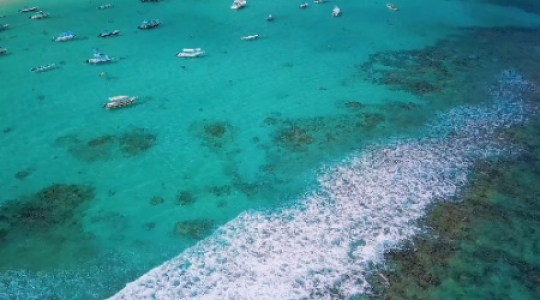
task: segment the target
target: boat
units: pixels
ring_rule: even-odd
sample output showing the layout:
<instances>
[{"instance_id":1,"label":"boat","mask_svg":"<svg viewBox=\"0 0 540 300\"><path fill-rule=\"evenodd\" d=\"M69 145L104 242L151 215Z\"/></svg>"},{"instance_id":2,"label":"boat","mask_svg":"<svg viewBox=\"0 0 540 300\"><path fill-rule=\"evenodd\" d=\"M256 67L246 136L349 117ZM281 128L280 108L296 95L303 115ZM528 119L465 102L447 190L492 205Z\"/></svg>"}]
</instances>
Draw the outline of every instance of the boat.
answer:
<instances>
[{"instance_id":1,"label":"boat","mask_svg":"<svg viewBox=\"0 0 540 300\"><path fill-rule=\"evenodd\" d=\"M321 4L325 2L325 0L314 0L314 3L317 4Z\"/></svg>"},{"instance_id":2,"label":"boat","mask_svg":"<svg viewBox=\"0 0 540 300\"><path fill-rule=\"evenodd\" d=\"M270 22L270 21L274 21L274 16L272 14L268 14L270 15L267 15L266 20Z\"/></svg>"},{"instance_id":3,"label":"boat","mask_svg":"<svg viewBox=\"0 0 540 300\"><path fill-rule=\"evenodd\" d=\"M1 24L0 27L0 31L1 31L5 30L9 28L9 24Z\"/></svg>"},{"instance_id":4,"label":"boat","mask_svg":"<svg viewBox=\"0 0 540 300\"><path fill-rule=\"evenodd\" d=\"M254 35L245 36L241 37L241 40L254 40L259 38L259 35L258 34L254 34Z\"/></svg>"},{"instance_id":5,"label":"boat","mask_svg":"<svg viewBox=\"0 0 540 300\"><path fill-rule=\"evenodd\" d=\"M37 6L33 6L31 7L25 7L21 9L18 10L19 13L33 12L38 10L38 7Z\"/></svg>"},{"instance_id":6,"label":"boat","mask_svg":"<svg viewBox=\"0 0 540 300\"><path fill-rule=\"evenodd\" d=\"M96 49L94 52L93 58L92 58L85 60L85 63L94 65L108 63L114 61L115 59L105 54L101 53Z\"/></svg>"},{"instance_id":7,"label":"boat","mask_svg":"<svg viewBox=\"0 0 540 300\"><path fill-rule=\"evenodd\" d=\"M137 27L142 30L148 29L151 29L159 26L160 25L160 21L157 19L151 19L153 20L147 21L146 20L141 23L142 24Z\"/></svg>"},{"instance_id":8,"label":"boat","mask_svg":"<svg viewBox=\"0 0 540 300\"><path fill-rule=\"evenodd\" d=\"M139 0L142 2L158 2L161 0Z\"/></svg>"},{"instance_id":9,"label":"boat","mask_svg":"<svg viewBox=\"0 0 540 300\"><path fill-rule=\"evenodd\" d=\"M398 10L396 6L394 4L388 3L387 2L386 6L389 10L393 11L397 11Z\"/></svg>"},{"instance_id":10,"label":"boat","mask_svg":"<svg viewBox=\"0 0 540 300\"><path fill-rule=\"evenodd\" d=\"M114 30L112 31L106 31L99 34L98 37L102 37L103 38L108 37L117 36L121 33L120 32L119 30Z\"/></svg>"},{"instance_id":11,"label":"boat","mask_svg":"<svg viewBox=\"0 0 540 300\"><path fill-rule=\"evenodd\" d=\"M0 47L0 55L5 55L7 53L7 49L5 48Z\"/></svg>"},{"instance_id":12,"label":"boat","mask_svg":"<svg viewBox=\"0 0 540 300\"><path fill-rule=\"evenodd\" d=\"M112 4L105 4L97 6L97 9L101 10L111 8L113 7Z\"/></svg>"},{"instance_id":13,"label":"boat","mask_svg":"<svg viewBox=\"0 0 540 300\"><path fill-rule=\"evenodd\" d=\"M33 15L29 17L29 19L33 19L33 20L37 19L41 19L48 18L49 16L49 14L45 12L41 11L38 12Z\"/></svg>"},{"instance_id":14,"label":"boat","mask_svg":"<svg viewBox=\"0 0 540 300\"><path fill-rule=\"evenodd\" d=\"M341 11L339 7L338 6L334 6L333 10L332 11L332 17L339 17L341 15Z\"/></svg>"},{"instance_id":15,"label":"boat","mask_svg":"<svg viewBox=\"0 0 540 300\"><path fill-rule=\"evenodd\" d=\"M54 63L52 63L50 64L44 65L32 68L31 71L37 73L49 71L55 68L56 67Z\"/></svg>"},{"instance_id":16,"label":"boat","mask_svg":"<svg viewBox=\"0 0 540 300\"><path fill-rule=\"evenodd\" d=\"M301 9L304 9L308 7L310 5L306 2L302 3L299 5L300 10Z\"/></svg>"},{"instance_id":17,"label":"boat","mask_svg":"<svg viewBox=\"0 0 540 300\"><path fill-rule=\"evenodd\" d=\"M103 107L107 109L111 109L129 106L129 105L133 104L137 97L135 97L122 95L120 96L109 97L108 102L103 105Z\"/></svg>"},{"instance_id":18,"label":"boat","mask_svg":"<svg viewBox=\"0 0 540 300\"><path fill-rule=\"evenodd\" d=\"M185 48L181 50L183 51L177 53L176 56L182 58L193 58L202 56L206 53L200 48Z\"/></svg>"},{"instance_id":19,"label":"boat","mask_svg":"<svg viewBox=\"0 0 540 300\"><path fill-rule=\"evenodd\" d=\"M52 38L52 41L57 42L62 42L71 40L75 38L76 36L77 35L70 31L66 31L68 32L63 32L57 36Z\"/></svg>"},{"instance_id":20,"label":"boat","mask_svg":"<svg viewBox=\"0 0 540 300\"><path fill-rule=\"evenodd\" d=\"M233 4L231 5L231 9L233 10L237 10L241 9L247 5L247 1L245 0L234 0Z\"/></svg>"}]
</instances>

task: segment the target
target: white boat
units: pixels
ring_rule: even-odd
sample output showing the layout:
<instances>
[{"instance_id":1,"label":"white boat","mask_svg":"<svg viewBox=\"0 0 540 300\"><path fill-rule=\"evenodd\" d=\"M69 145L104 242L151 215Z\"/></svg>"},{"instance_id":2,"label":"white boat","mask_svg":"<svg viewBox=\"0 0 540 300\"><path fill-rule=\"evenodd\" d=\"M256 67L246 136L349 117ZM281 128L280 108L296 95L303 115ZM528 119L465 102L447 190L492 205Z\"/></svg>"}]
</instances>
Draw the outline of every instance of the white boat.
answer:
<instances>
[{"instance_id":1,"label":"white boat","mask_svg":"<svg viewBox=\"0 0 540 300\"><path fill-rule=\"evenodd\" d=\"M114 58L108 56L108 55L97 52L95 52L93 58L92 58L85 60L85 63L94 65L107 63L111 62L115 60Z\"/></svg>"},{"instance_id":2,"label":"white boat","mask_svg":"<svg viewBox=\"0 0 540 300\"><path fill-rule=\"evenodd\" d=\"M52 38L52 41L57 42L62 42L74 39L76 36L77 35L70 31L66 32L64 32L57 36Z\"/></svg>"},{"instance_id":3,"label":"white boat","mask_svg":"<svg viewBox=\"0 0 540 300\"><path fill-rule=\"evenodd\" d=\"M321 4L325 2L325 0L314 0L314 3L317 4Z\"/></svg>"},{"instance_id":4,"label":"white boat","mask_svg":"<svg viewBox=\"0 0 540 300\"><path fill-rule=\"evenodd\" d=\"M32 68L31 71L37 73L49 71L55 68L56 67L54 63L52 63L50 64L44 65Z\"/></svg>"},{"instance_id":5,"label":"white boat","mask_svg":"<svg viewBox=\"0 0 540 300\"><path fill-rule=\"evenodd\" d=\"M241 37L241 40L254 40L259 38L259 36L260 35L257 34L253 35L245 36Z\"/></svg>"},{"instance_id":6,"label":"white boat","mask_svg":"<svg viewBox=\"0 0 540 300\"><path fill-rule=\"evenodd\" d=\"M26 7L18 10L19 13L33 12L38 10L38 7L37 6L34 6L30 7Z\"/></svg>"},{"instance_id":7,"label":"white boat","mask_svg":"<svg viewBox=\"0 0 540 300\"><path fill-rule=\"evenodd\" d=\"M109 101L103 105L104 108L109 109L119 108L128 106L134 103L137 98L138 97L121 95L122 96L119 96L109 97Z\"/></svg>"},{"instance_id":8,"label":"white boat","mask_svg":"<svg viewBox=\"0 0 540 300\"><path fill-rule=\"evenodd\" d=\"M49 16L49 14L45 12L41 11L38 12L33 15L28 18L30 19L34 19L32 20L41 19L48 18Z\"/></svg>"},{"instance_id":9,"label":"white boat","mask_svg":"<svg viewBox=\"0 0 540 300\"><path fill-rule=\"evenodd\" d=\"M177 53L176 56L182 58L193 58L202 56L206 53L200 48L185 48L181 50L183 51Z\"/></svg>"},{"instance_id":10,"label":"white boat","mask_svg":"<svg viewBox=\"0 0 540 300\"><path fill-rule=\"evenodd\" d=\"M338 6L334 6L333 10L332 11L332 17L339 17L341 15L341 11L339 7Z\"/></svg>"},{"instance_id":11,"label":"white boat","mask_svg":"<svg viewBox=\"0 0 540 300\"><path fill-rule=\"evenodd\" d=\"M104 5L99 5L97 8L100 10L111 8L113 7L112 4L102 4Z\"/></svg>"},{"instance_id":12,"label":"white boat","mask_svg":"<svg viewBox=\"0 0 540 300\"><path fill-rule=\"evenodd\" d=\"M308 7L310 5L306 2L302 3L299 5L300 10L301 9L304 9Z\"/></svg>"},{"instance_id":13,"label":"white boat","mask_svg":"<svg viewBox=\"0 0 540 300\"><path fill-rule=\"evenodd\" d=\"M9 28L9 24L0 24L0 31L1 31L5 30Z\"/></svg>"},{"instance_id":14,"label":"white boat","mask_svg":"<svg viewBox=\"0 0 540 300\"><path fill-rule=\"evenodd\" d=\"M233 4L231 5L231 9L236 10L238 10L246 6L247 2L246 0L234 0Z\"/></svg>"},{"instance_id":15,"label":"white boat","mask_svg":"<svg viewBox=\"0 0 540 300\"><path fill-rule=\"evenodd\" d=\"M0 47L0 55L3 55L7 53L7 49L5 48Z\"/></svg>"}]
</instances>

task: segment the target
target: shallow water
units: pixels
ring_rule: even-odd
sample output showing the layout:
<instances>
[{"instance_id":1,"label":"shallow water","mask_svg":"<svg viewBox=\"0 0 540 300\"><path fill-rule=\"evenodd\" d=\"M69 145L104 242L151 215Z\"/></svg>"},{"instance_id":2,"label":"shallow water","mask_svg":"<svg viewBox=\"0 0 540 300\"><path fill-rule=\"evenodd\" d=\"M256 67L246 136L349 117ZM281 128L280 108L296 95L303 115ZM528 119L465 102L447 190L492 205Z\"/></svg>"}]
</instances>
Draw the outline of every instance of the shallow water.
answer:
<instances>
[{"instance_id":1,"label":"shallow water","mask_svg":"<svg viewBox=\"0 0 540 300\"><path fill-rule=\"evenodd\" d=\"M333 3L314 5L303 11L284 1L250 4L244 11L230 11L228 3L191 1L151 3L113 2L110 10L96 10L97 2L35 2L4 3L1 9L10 28L0 33L0 45L9 49L9 55L0 58L1 90L0 149L3 160L0 181L6 182L2 199L0 267L7 295L15 299L32 299L44 295L66 299L103 299L116 293L127 283L175 256L187 257L199 248L212 247L223 231L243 249L248 246L235 236L248 236L252 229L226 231L247 219L265 218L304 203L314 191L320 190L321 178L332 175L335 164L345 167L368 149L394 149L397 140L412 139L422 153L438 149L435 156L446 162L465 154L443 153L447 143L462 125L475 136L486 137L485 124L494 118L516 117L515 123L525 121L529 108L516 109L513 95L495 103L491 91L504 70L515 69L533 84L538 77L531 62L536 60L533 29L540 21L535 15L516 9L474 2L448 1L427 10L421 0L401 5L398 13L389 12L382 3L342 3L343 17L335 19L329 16ZM330 260L321 263L333 263L334 275L361 278L364 283L349 281L339 292L350 296L367 287L364 277L370 268L343 270ZM137 105L122 110L104 111L101 107L108 97L120 94L138 95ZM52 15L50 19L28 21L27 15L14 13L23 5L38 5ZM100 66L84 65L94 48L117 58L117 63ZM202 47L208 54L201 59L181 60L173 55L182 48ZM319 228L318 235L332 228L312 215L305 215L308 223L293 228ZM164 24L153 31L138 31L136 25L148 18L159 18ZM67 29L80 35L74 40L56 44L49 39ZM418 231L397 222L403 236L385 243L393 247ZM54 61L59 68L39 75L29 72L30 68ZM469 144L480 157L492 155L484 142ZM95 37L100 31L119 29L122 36L105 39ZM342 242L356 245L363 235L359 231ZM245 43L239 37L257 32L261 39ZM240 298L252 294L239 288L230 292ZM377 264L379 255L363 257L366 264ZM270 24L263 19L271 11L277 18ZM384 175L396 166L383 165L380 170ZM419 218L424 211L420 206L410 218ZM284 287L290 285L289 279L277 276ZM479 118L467 112L489 111ZM269 245L282 245L277 234ZM401 220L392 210L386 218ZM510 29L492 29L496 26L514 26ZM362 175L376 183L370 172ZM503 142L492 149L506 149ZM443 197L459 190L441 192ZM273 252L263 247L263 256ZM303 255L316 261L318 255ZM369 227L369 232L386 229ZM423 142L429 137L440 141ZM515 124L511 121L493 126ZM225 267L223 274L233 274Z\"/></svg>"}]
</instances>

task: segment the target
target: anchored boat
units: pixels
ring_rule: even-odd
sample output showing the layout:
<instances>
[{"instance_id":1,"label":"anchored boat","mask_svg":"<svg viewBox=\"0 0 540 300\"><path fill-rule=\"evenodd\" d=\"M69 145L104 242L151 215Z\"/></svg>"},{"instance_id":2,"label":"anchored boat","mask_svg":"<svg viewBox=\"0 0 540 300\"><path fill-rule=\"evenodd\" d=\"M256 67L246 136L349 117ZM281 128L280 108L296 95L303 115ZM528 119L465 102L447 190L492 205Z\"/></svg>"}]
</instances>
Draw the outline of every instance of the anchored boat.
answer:
<instances>
[{"instance_id":1,"label":"anchored boat","mask_svg":"<svg viewBox=\"0 0 540 300\"><path fill-rule=\"evenodd\" d=\"M41 11L38 12L28 18L34 20L38 19L42 19L50 17L49 16L49 14L45 12Z\"/></svg>"},{"instance_id":2,"label":"anchored boat","mask_svg":"<svg viewBox=\"0 0 540 300\"><path fill-rule=\"evenodd\" d=\"M233 4L231 5L231 9L233 10L237 10L241 9L246 6L247 2L246 0L234 0Z\"/></svg>"},{"instance_id":3,"label":"anchored boat","mask_svg":"<svg viewBox=\"0 0 540 300\"><path fill-rule=\"evenodd\" d=\"M119 30L114 30L112 31L106 31L99 34L98 37L102 37L103 38L108 37L117 36L121 33L120 32Z\"/></svg>"},{"instance_id":4,"label":"anchored boat","mask_svg":"<svg viewBox=\"0 0 540 300\"><path fill-rule=\"evenodd\" d=\"M183 51L177 53L176 56L182 58L193 58L202 56L206 53L200 48L185 48L181 50Z\"/></svg>"},{"instance_id":5,"label":"anchored boat","mask_svg":"<svg viewBox=\"0 0 540 300\"><path fill-rule=\"evenodd\" d=\"M143 30L155 28L159 26L160 25L160 21L157 19L153 19L149 21L144 21L137 27L142 30Z\"/></svg>"},{"instance_id":6,"label":"anchored boat","mask_svg":"<svg viewBox=\"0 0 540 300\"><path fill-rule=\"evenodd\" d=\"M121 95L119 96L109 97L108 102L103 105L104 108L109 109L119 108L128 106L134 103L134 101L138 98L131 96Z\"/></svg>"},{"instance_id":7,"label":"anchored boat","mask_svg":"<svg viewBox=\"0 0 540 300\"><path fill-rule=\"evenodd\" d=\"M76 36L77 35L70 31L66 31L68 32L63 32L61 33L57 36L52 38L52 41L57 42L62 42L71 40L75 38Z\"/></svg>"},{"instance_id":8,"label":"anchored boat","mask_svg":"<svg viewBox=\"0 0 540 300\"><path fill-rule=\"evenodd\" d=\"M33 6L31 7L25 7L21 9L18 10L19 13L33 12L38 10L38 7L37 6Z\"/></svg>"},{"instance_id":9,"label":"anchored boat","mask_svg":"<svg viewBox=\"0 0 540 300\"><path fill-rule=\"evenodd\" d=\"M1 31L5 30L9 28L9 24L1 24L0 27L0 31Z\"/></svg>"},{"instance_id":10,"label":"anchored boat","mask_svg":"<svg viewBox=\"0 0 540 300\"><path fill-rule=\"evenodd\" d=\"M32 72L39 73L49 71L55 68L56 67L54 63L49 64L45 65L44 65L32 68L31 71Z\"/></svg>"}]
</instances>

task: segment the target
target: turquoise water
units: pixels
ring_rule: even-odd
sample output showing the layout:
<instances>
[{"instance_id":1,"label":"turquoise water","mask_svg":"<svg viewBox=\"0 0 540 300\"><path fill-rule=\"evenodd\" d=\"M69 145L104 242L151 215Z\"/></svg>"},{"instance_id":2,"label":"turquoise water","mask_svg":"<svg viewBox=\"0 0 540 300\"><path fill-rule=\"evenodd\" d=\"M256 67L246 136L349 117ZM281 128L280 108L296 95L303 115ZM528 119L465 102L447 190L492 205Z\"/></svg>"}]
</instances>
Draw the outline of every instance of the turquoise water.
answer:
<instances>
[{"instance_id":1,"label":"turquoise water","mask_svg":"<svg viewBox=\"0 0 540 300\"><path fill-rule=\"evenodd\" d=\"M523 69L525 76L534 77L525 64L513 65L511 56L484 59L476 69L458 59L470 58L471 48L483 57L491 50L472 46L475 32L462 41L463 47L450 44L446 38L462 34L464 28L479 27L479 36L490 37L489 28L500 26L533 27L540 23L538 16L518 9L477 2L444 1L428 8L421 0L398 4L399 12L389 12L382 1L314 4L304 11L288 1L252 2L243 11L232 11L224 1L194 1L147 3L114 0L112 9L96 10L100 2L46 1L2 3L0 13L7 16L0 21L11 26L0 34L0 46L8 48L9 54L1 57L0 132L2 167L0 182L4 183L2 202L0 268L8 296L30 299L41 294L62 299L103 299L116 293L127 283L192 246L245 211L266 209L278 210L316 188L321 166L332 165L369 145L397 137L420 137L437 114L466 103L489 101L485 87L497 80L493 76L512 66ZM108 112L101 107L108 97L125 93L139 97L135 106ZM95 48L120 60L109 65L89 66L82 62L91 57ZM52 17L35 21L15 11L24 6L38 5ZM202 47L207 56L185 61L174 56L180 49ZM141 31L136 28L140 21L158 17L163 25L154 30ZM54 43L50 38L70 29L79 36L73 41ZM449 64L446 71L420 58L434 54ZM59 68L37 75L30 68L54 62ZM120 29L121 36L104 39L96 37L102 30ZM384 73L393 52L398 53L393 74ZM344 16L335 19L330 16L334 4L341 6ZM257 41L240 41L241 35L260 34ZM277 16L274 22L264 21L268 12ZM511 54L521 55L516 46ZM395 81L395 76L411 79Z\"/></svg>"}]
</instances>

